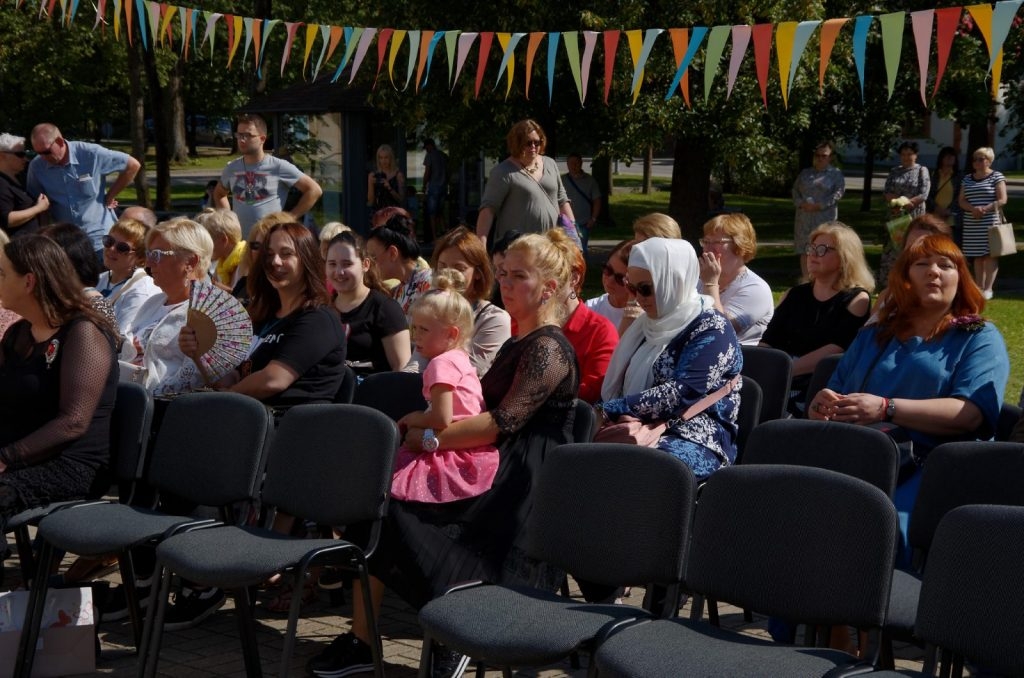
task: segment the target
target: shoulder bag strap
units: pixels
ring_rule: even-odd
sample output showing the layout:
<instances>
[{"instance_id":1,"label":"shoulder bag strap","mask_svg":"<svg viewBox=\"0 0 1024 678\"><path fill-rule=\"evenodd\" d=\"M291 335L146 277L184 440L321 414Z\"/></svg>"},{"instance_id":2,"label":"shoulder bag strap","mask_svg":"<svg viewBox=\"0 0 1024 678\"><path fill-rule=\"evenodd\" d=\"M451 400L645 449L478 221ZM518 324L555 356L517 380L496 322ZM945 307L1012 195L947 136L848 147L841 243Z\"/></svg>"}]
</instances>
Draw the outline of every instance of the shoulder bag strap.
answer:
<instances>
[{"instance_id":1,"label":"shoulder bag strap","mask_svg":"<svg viewBox=\"0 0 1024 678\"><path fill-rule=\"evenodd\" d=\"M697 401L681 414L680 418L686 421L691 419L716 403L731 392L740 379L740 375L737 375L723 386L714 392Z\"/></svg>"}]
</instances>

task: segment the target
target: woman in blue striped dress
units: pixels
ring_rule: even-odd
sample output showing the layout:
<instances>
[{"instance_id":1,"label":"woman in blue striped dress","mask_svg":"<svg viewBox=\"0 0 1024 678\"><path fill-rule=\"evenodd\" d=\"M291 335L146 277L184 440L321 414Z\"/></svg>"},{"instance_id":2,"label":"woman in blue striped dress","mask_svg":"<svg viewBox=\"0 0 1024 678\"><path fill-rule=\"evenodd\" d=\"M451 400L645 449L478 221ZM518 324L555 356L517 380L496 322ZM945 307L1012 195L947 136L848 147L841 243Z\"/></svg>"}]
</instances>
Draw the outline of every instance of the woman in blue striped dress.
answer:
<instances>
[{"instance_id":1,"label":"woman in blue striped dress","mask_svg":"<svg viewBox=\"0 0 1024 678\"><path fill-rule=\"evenodd\" d=\"M990 256L988 234L988 228L1000 222L1000 208L1008 202L1004 175L990 168L994 158L993 148L980 147L972 155L972 164L974 171L963 178L958 202L963 212L963 250L965 255L974 260L974 276L986 299L992 299L994 282L998 271L998 258Z\"/></svg>"}]
</instances>

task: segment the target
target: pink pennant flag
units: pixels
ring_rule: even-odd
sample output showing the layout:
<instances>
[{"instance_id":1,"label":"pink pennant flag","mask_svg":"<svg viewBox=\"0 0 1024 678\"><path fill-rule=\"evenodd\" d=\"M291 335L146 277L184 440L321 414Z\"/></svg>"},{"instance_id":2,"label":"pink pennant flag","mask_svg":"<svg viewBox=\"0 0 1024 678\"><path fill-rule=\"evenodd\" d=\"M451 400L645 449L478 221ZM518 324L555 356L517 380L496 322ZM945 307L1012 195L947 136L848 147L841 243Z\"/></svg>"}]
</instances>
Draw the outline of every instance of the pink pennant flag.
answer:
<instances>
[{"instance_id":1,"label":"pink pennant flag","mask_svg":"<svg viewBox=\"0 0 1024 678\"><path fill-rule=\"evenodd\" d=\"M529 95L533 64L538 49L545 35L545 32L533 32L529 34L527 48L525 66L525 97L529 101Z\"/></svg>"},{"instance_id":2,"label":"pink pennant flag","mask_svg":"<svg viewBox=\"0 0 1024 678\"><path fill-rule=\"evenodd\" d=\"M373 87L375 88L382 67L384 62L384 56L391 38L395 30L391 28L385 28L380 31L380 35L377 46L378 58L378 64Z\"/></svg>"},{"instance_id":3,"label":"pink pennant flag","mask_svg":"<svg viewBox=\"0 0 1024 678\"><path fill-rule=\"evenodd\" d=\"M730 97L738 72L746 53L752 32L751 26L747 25L736 25L732 27L732 41L733 45L727 77L727 99Z\"/></svg>"},{"instance_id":4,"label":"pink pennant flag","mask_svg":"<svg viewBox=\"0 0 1024 678\"><path fill-rule=\"evenodd\" d=\"M480 37L479 58L477 66L474 94L474 98L478 98L480 88L485 72L490 49L494 38L494 32L481 32Z\"/></svg>"},{"instance_id":5,"label":"pink pennant flag","mask_svg":"<svg viewBox=\"0 0 1024 678\"><path fill-rule=\"evenodd\" d=\"M911 12L912 27L915 40L919 70L919 88L922 104L927 108L926 87L934 11L930 9Z\"/></svg>"},{"instance_id":6,"label":"pink pennant flag","mask_svg":"<svg viewBox=\"0 0 1024 678\"><path fill-rule=\"evenodd\" d=\"M451 86L453 91L465 62L468 56L469 51L478 34L475 32L464 32L459 35L458 41L457 60L455 76Z\"/></svg>"},{"instance_id":7,"label":"pink pennant flag","mask_svg":"<svg viewBox=\"0 0 1024 678\"><path fill-rule=\"evenodd\" d=\"M756 71L764 106L767 110L767 82L770 65L772 34L773 24L758 24L752 27L752 36L754 48Z\"/></svg>"},{"instance_id":8,"label":"pink pennant flag","mask_svg":"<svg viewBox=\"0 0 1024 678\"><path fill-rule=\"evenodd\" d=\"M154 47L158 44L160 36L159 30L160 8L160 3L153 1L148 3L148 23L149 21L150 34Z\"/></svg>"},{"instance_id":9,"label":"pink pennant flag","mask_svg":"<svg viewBox=\"0 0 1024 678\"><path fill-rule=\"evenodd\" d=\"M97 9L96 20L94 24L93 30L100 26L101 23L105 24L106 0L98 0ZM16 6L20 6L20 1Z\"/></svg>"},{"instance_id":10,"label":"pink pennant flag","mask_svg":"<svg viewBox=\"0 0 1024 678\"><path fill-rule=\"evenodd\" d=\"M210 57L212 62L214 51L214 44L216 33L216 23L223 15L219 13L213 13L205 12L204 14L206 21L206 27L202 41L200 44L200 49L208 40L210 44Z\"/></svg>"},{"instance_id":11,"label":"pink pennant flag","mask_svg":"<svg viewBox=\"0 0 1024 678\"><path fill-rule=\"evenodd\" d=\"M823 94L823 83L826 71L835 42L842 27L848 20L848 18L827 19L822 25L820 36L819 88L819 92Z\"/></svg>"},{"instance_id":12,"label":"pink pennant flag","mask_svg":"<svg viewBox=\"0 0 1024 678\"><path fill-rule=\"evenodd\" d=\"M296 32L303 22L286 22L286 42L283 49L281 60L281 75L284 75L284 70L289 60L296 36Z\"/></svg>"},{"instance_id":13,"label":"pink pennant flag","mask_svg":"<svg viewBox=\"0 0 1024 678\"><path fill-rule=\"evenodd\" d=\"M620 34L620 30L606 30L603 34L605 57L604 61L605 65L604 78L604 102L607 106L612 83L615 60Z\"/></svg>"},{"instance_id":14,"label":"pink pennant flag","mask_svg":"<svg viewBox=\"0 0 1024 678\"><path fill-rule=\"evenodd\" d=\"M350 74L349 84L351 84L362 63L377 32L377 28L366 28L360 37L359 43L356 50Z\"/></svg>"},{"instance_id":15,"label":"pink pennant flag","mask_svg":"<svg viewBox=\"0 0 1024 678\"><path fill-rule=\"evenodd\" d=\"M935 83L932 94L932 98L936 95L947 64L953 41L957 31L962 13L962 7L940 8L935 10L936 22L936 32L937 66Z\"/></svg>"},{"instance_id":16,"label":"pink pennant flag","mask_svg":"<svg viewBox=\"0 0 1024 678\"><path fill-rule=\"evenodd\" d=\"M592 62L597 40L599 33L594 31L584 31L584 51L581 62L582 97L581 102L586 100Z\"/></svg>"}]
</instances>

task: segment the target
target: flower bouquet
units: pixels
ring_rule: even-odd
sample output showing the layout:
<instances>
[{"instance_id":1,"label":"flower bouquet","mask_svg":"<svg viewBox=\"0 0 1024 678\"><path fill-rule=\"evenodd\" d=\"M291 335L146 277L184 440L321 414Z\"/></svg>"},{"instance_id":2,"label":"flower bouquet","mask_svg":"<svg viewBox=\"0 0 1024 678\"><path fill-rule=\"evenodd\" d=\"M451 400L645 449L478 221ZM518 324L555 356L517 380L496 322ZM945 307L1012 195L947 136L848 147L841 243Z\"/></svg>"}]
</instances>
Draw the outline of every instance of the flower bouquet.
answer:
<instances>
[{"instance_id":1,"label":"flower bouquet","mask_svg":"<svg viewBox=\"0 0 1024 678\"><path fill-rule=\"evenodd\" d=\"M897 249L901 249L903 245L905 235L909 225L912 220L912 216L908 212L913 206L910 200L903 196L899 197L889 201L889 205L891 217L886 223L887 230L893 243Z\"/></svg>"}]
</instances>

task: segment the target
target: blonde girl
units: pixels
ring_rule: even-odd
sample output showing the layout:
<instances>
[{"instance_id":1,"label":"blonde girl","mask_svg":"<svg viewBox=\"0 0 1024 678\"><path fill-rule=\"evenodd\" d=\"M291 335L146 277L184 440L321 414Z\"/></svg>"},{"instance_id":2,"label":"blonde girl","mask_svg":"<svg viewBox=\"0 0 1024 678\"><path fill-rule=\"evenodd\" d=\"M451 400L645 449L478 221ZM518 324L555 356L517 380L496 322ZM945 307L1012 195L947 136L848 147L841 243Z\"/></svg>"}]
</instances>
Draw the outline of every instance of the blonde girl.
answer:
<instances>
[{"instance_id":1,"label":"blonde girl","mask_svg":"<svg viewBox=\"0 0 1024 678\"><path fill-rule=\"evenodd\" d=\"M477 496L489 490L497 470L499 458L497 448L489 445L466 449L438 449L437 434L455 421L480 414L484 408L480 380L464 348L473 334L473 310L463 294L466 279L455 269L443 269L436 274L433 288L420 297L410 309L414 346L419 353L430 361L423 373L423 394L428 403L426 411L408 414L397 422L403 434L409 429L424 429L421 453L413 451L404 446L398 450L392 485L392 496L401 500L428 503L448 503Z\"/></svg>"}]
</instances>

